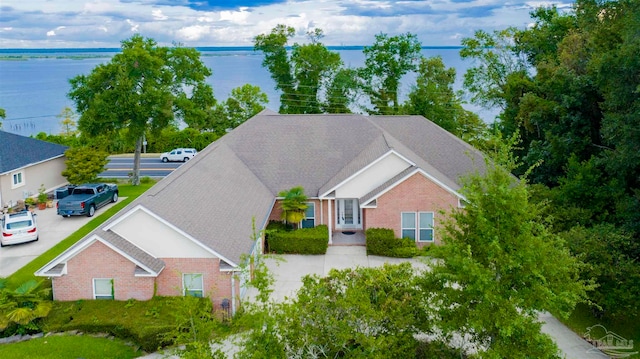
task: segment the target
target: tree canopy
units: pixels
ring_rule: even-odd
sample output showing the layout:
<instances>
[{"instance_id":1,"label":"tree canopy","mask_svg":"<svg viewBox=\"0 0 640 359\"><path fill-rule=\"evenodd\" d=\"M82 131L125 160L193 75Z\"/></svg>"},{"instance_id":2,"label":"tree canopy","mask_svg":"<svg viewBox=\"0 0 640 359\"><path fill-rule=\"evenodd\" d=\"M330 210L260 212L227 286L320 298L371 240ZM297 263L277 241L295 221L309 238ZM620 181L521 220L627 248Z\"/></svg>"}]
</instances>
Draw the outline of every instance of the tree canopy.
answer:
<instances>
[{"instance_id":1,"label":"tree canopy","mask_svg":"<svg viewBox=\"0 0 640 359\"><path fill-rule=\"evenodd\" d=\"M77 125L82 134L91 137L113 133L126 128L127 140L136 143L132 183L139 184L139 161L143 138L145 132L157 133L178 119L195 128L200 128L210 114L209 110L215 103L212 88L204 81L212 73L201 61L198 53L195 49L176 46L170 48L158 46L154 40L137 34L122 42L122 51L114 56L109 63L99 65L88 75L80 75L70 79L71 89L68 95L75 103L77 112L81 115Z\"/></svg>"}]
</instances>

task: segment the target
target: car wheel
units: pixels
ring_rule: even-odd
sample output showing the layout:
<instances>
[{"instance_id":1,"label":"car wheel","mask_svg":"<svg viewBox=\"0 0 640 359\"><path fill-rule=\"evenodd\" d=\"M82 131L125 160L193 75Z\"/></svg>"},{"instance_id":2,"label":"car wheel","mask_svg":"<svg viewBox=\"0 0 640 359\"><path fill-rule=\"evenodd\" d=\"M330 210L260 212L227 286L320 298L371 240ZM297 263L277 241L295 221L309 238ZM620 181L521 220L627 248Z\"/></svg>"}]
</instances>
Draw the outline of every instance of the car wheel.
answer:
<instances>
[{"instance_id":1,"label":"car wheel","mask_svg":"<svg viewBox=\"0 0 640 359\"><path fill-rule=\"evenodd\" d=\"M63 215L61 216L65 218L70 217L70 215Z\"/></svg>"},{"instance_id":2,"label":"car wheel","mask_svg":"<svg viewBox=\"0 0 640 359\"><path fill-rule=\"evenodd\" d=\"M190 159L187 157L185 157L183 161L184 162L186 162Z\"/></svg>"},{"instance_id":3,"label":"car wheel","mask_svg":"<svg viewBox=\"0 0 640 359\"><path fill-rule=\"evenodd\" d=\"M114 203L112 202L117 202L118 198L118 193L114 193L112 197L112 198L111 202Z\"/></svg>"},{"instance_id":4,"label":"car wheel","mask_svg":"<svg viewBox=\"0 0 640 359\"><path fill-rule=\"evenodd\" d=\"M166 163L167 161L168 163L168 158L167 157L163 157L162 160L162 162Z\"/></svg>"},{"instance_id":5,"label":"car wheel","mask_svg":"<svg viewBox=\"0 0 640 359\"><path fill-rule=\"evenodd\" d=\"M92 204L89 208L87 215L87 217L92 217L95 213L95 206L93 205Z\"/></svg>"}]
</instances>

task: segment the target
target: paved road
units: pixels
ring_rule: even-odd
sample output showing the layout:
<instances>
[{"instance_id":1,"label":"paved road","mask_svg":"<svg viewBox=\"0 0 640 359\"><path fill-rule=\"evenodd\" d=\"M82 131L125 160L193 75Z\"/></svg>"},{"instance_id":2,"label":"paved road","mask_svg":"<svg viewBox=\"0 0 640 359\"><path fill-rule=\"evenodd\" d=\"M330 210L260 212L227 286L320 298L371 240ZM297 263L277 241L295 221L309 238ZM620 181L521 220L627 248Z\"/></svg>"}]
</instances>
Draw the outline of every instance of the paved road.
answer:
<instances>
[{"instance_id":1,"label":"paved road","mask_svg":"<svg viewBox=\"0 0 640 359\"><path fill-rule=\"evenodd\" d=\"M180 162L172 162L164 163L157 157L143 157L140 162L141 170L141 176L156 177L164 177L184 163ZM106 170L99 175L99 177L106 178L128 178L133 169L133 156L129 157L117 157L109 156L109 162L106 166Z\"/></svg>"},{"instance_id":2,"label":"paved road","mask_svg":"<svg viewBox=\"0 0 640 359\"><path fill-rule=\"evenodd\" d=\"M94 217L79 216L75 216L64 218L58 215L55 208L48 208L44 210L35 210L37 224L39 232L39 241L4 247L0 248L0 277L7 277L33 260L64 239L94 218L100 215L116 203L111 203L97 210Z\"/></svg>"}]
</instances>

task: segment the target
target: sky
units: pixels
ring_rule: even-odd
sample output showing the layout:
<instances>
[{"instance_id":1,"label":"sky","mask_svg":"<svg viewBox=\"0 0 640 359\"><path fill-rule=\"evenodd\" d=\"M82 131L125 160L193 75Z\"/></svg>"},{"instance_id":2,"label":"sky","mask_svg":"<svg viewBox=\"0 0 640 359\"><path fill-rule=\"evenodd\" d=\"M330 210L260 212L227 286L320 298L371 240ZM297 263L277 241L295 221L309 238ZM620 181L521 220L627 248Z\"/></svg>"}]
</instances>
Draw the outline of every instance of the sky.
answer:
<instances>
[{"instance_id":1,"label":"sky","mask_svg":"<svg viewBox=\"0 0 640 359\"><path fill-rule=\"evenodd\" d=\"M530 12L537 7L554 5L561 9L570 10L573 0L556 1L437 0L208 0L0 0L0 48L119 48L121 42L136 33L152 38L161 46L176 44L192 47L219 46L253 46L253 37L267 33L280 23L297 29L293 42L305 43L307 32L318 28L323 30L325 36L321 41L327 46L370 45L375 41L375 35L382 33L392 36L407 33L416 34L423 46L459 46L463 38L472 36L476 30L494 31L511 26L523 28L531 23Z\"/></svg>"}]
</instances>

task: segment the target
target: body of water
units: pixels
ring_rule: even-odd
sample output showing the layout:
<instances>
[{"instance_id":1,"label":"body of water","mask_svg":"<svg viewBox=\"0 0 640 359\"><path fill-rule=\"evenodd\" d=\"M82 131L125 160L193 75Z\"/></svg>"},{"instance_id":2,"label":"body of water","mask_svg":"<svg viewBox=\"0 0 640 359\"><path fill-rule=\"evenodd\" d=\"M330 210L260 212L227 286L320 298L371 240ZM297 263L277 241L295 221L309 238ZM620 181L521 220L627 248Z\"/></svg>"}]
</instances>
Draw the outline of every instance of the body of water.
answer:
<instances>
[{"instance_id":1,"label":"body of water","mask_svg":"<svg viewBox=\"0 0 640 359\"><path fill-rule=\"evenodd\" d=\"M4 60L0 61L0 108L5 108L6 116L1 127L5 131L27 136L43 132L50 134L57 134L61 132L60 120L57 116L66 106L75 110L73 102L66 97L70 89L69 79L81 74L89 74L96 66L108 62L119 49L0 49L0 55ZM269 101L266 107L277 112L279 105L279 93L274 89L275 83L266 69L262 67L263 55L248 48L199 48L203 63L212 70L213 74L207 81L213 88L215 97L220 101L224 101L230 94L231 90L247 83L259 87L268 95ZM459 57L459 48L426 48L422 51L424 56L441 56L446 66L456 68L457 74L456 89L462 89L462 76L470 64ZM364 65L364 55L361 48L340 48L333 50L338 52L346 66L356 68ZM495 115L469 105L467 108L478 113L487 122L492 122ZM416 79L407 77L403 82L401 95L407 95Z\"/></svg>"}]
</instances>

